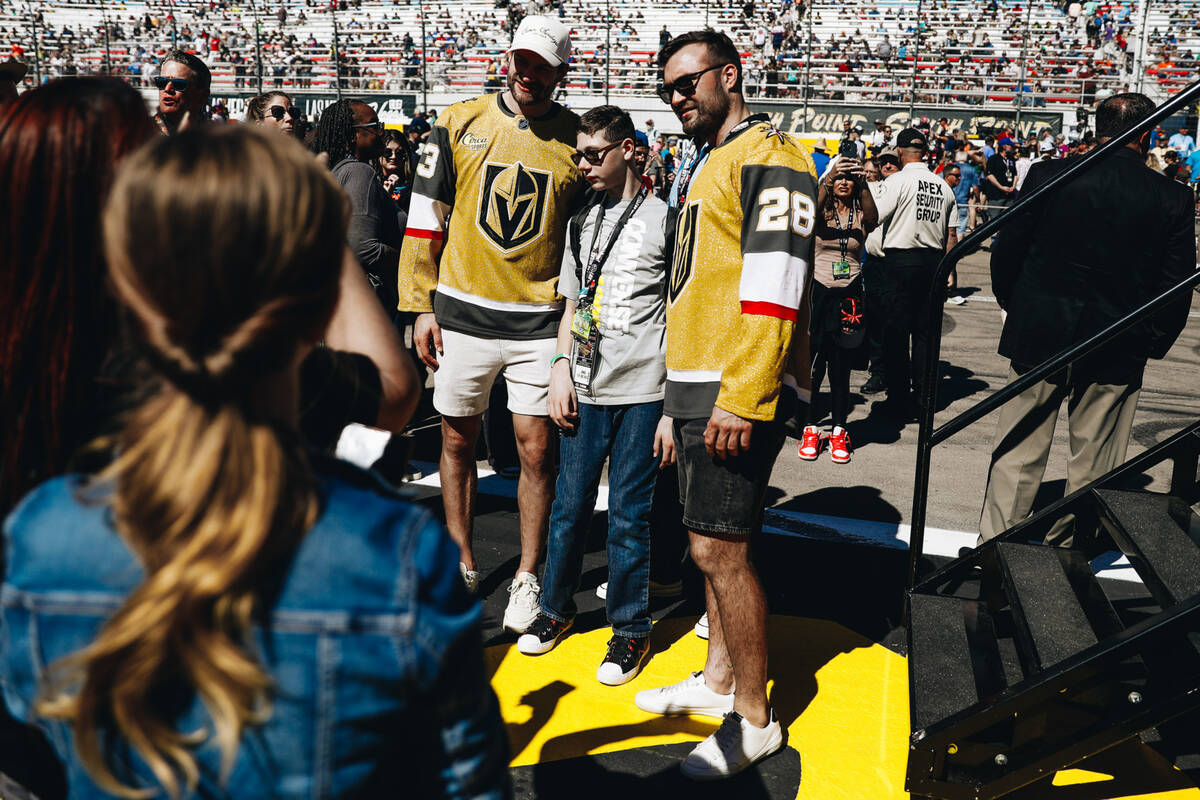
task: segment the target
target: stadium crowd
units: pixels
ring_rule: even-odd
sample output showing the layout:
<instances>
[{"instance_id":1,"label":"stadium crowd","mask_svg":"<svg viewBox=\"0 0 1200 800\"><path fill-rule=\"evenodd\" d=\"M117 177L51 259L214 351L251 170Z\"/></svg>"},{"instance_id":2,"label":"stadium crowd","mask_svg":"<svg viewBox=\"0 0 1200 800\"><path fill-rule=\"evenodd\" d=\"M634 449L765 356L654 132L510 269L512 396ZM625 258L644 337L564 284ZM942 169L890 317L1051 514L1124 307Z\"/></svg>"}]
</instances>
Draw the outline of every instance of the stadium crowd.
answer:
<instances>
[{"instance_id":1,"label":"stadium crowd","mask_svg":"<svg viewBox=\"0 0 1200 800\"><path fill-rule=\"evenodd\" d=\"M1193 5L1147 12L1137 2L1035 2L1030 5L996 0L945 0L924 4L918 20L916 3L885 4L814 2L669 4L639 9L614 6L609 31L603 6L587 0L513 2L405 3L365 0L346 3L288 0L267 6L224 2L125 2L107 9L97 2L50 3L36 0L22 8L13 3L0 13L0 48L27 62L40 56L43 77L103 71L146 86L169 49L187 49L208 61L217 86L239 89L262 86L297 90L342 88L357 91L470 91L502 85L505 48L524 13L553 13L570 24L577 44L565 90L645 93L655 81L654 57L665 35L691 23L713 24L729 32L747 62L747 95L774 98L799 97L807 84L810 99L883 101L956 102L978 105L1019 102L1027 105L1084 104L1145 80L1169 93L1195 77L1200 39Z\"/></svg>"},{"instance_id":2,"label":"stadium crowd","mask_svg":"<svg viewBox=\"0 0 1200 800\"><path fill-rule=\"evenodd\" d=\"M280 6L268 48L285 68L238 122L212 110L213 64L231 65L237 80L258 66L236 63L249 34L223 29L226 3L203 3L187 23L166 6L117 24L122 38L144 39L137 78L158 90L153 116L126 81L71 75L71 46L63 44L61 76L18 94L29 68L16 58L0 65L0 178L14 202L0 226L6 249L0 256L0 422L9 433L0 462L0 511L5 512L0 677L8 717L0 727L0 769L44 798L129 796L155 786L186 797L236 784L239 797L358 796L408 786L420 797L508 797L507 743L483 661L474 537L476 449L485 410L505 416L491 390L501 374L516 447L521 552L503 621L523 655L548 653L572 630L586 533L606 462L610 494L606 609L613 636L597 659L596 680L614 686L634 680L650 652L649 595L677 594L684 551L705 578L704 665L677 683L636 694L644 712L716 716L721 726L682 760L682 773L699 781L729 777L780 749L784 735L767 697L766 603L750 551L775 459L790 436L802 458L852 462L846 410L852 369L869 370L863 392L888 395L873 411L907 425L919 411L930 275L961 235L1013 204L1034 164L1085 153L1151 101L1124 94L1105 103L1109 128L1076 140L1004 129L977 142L942 119L846 130L811 149L747 108L746 97L790 85L756 77L791 52L801 5L739 9L753 55L744 62L741 42L706 28L655 42L656 89L684 133L673 137L609 104L578 115L553 99L569 72L576 32L560 21L573 4L509 5L499 24L508 41L489 91L389 131L363 97L332 102L315 121L302 119L288 90L309 79L304 54L327 44L288 40L285 20L331 13L313 2ZM329 456L346 424L404 432L429 382L441 426L442 524L378 476ZM1146 163L1183 183L1200 178L1200 150L1185 130L1145 134ZM1096 53L1117 40L1129 10L1064 7ZM827 57L887 66L894 53L831 36ZM469 49L495 32L459 24L446 8L426 8ZM990 71L987 41L939 45ZM193 47L162 50L163 26L176 26ZM347 89L373 89L346 53ZM53 36L87 45L95 32L57 30ZM934 43L937 16L908 34ZM946 300L963 303L952 277ZM443 61L461 51L446 39Z\"/></svg>"}]
</instances>

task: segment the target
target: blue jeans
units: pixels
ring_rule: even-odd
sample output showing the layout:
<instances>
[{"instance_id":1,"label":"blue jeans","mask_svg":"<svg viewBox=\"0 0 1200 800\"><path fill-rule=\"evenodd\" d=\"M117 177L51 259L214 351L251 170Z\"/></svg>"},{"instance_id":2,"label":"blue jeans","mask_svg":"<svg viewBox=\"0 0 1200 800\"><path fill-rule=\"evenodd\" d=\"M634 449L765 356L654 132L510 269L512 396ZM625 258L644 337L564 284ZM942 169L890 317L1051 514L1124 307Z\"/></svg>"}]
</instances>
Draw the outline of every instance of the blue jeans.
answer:
<instances>
[{"instance_id":1,"label":"blue jeans","mask_svg":"<svg viewBox=\"0 0 1200 800\"><path fill-rule=\"evenodd\" d=\"M573 596L579 587L588 530L605 461L609 459L609 526L607 544L609 572L606 606L608 619L615 633L633 638L648 637L651 627L649 599L650 522L657 467L653 452L654 433L663 411L663 401L630 405L602 406L579 403L579 421L575 435L562 437L559 470L549 527L548 548L541 604L542 612L563 623L570 621L577 611Z\"/></svg>"},{"instance_id":2,"label":"blue jeans","mask_svg":"<svg viewBox=\"0 0 1200 800\"><path fill-rule=\"evenodd\" d=\"M968 224L969 214L969 204L957 203L958 222L957 233L960 239L965 236Z\"/></svg>"}]
</instances>

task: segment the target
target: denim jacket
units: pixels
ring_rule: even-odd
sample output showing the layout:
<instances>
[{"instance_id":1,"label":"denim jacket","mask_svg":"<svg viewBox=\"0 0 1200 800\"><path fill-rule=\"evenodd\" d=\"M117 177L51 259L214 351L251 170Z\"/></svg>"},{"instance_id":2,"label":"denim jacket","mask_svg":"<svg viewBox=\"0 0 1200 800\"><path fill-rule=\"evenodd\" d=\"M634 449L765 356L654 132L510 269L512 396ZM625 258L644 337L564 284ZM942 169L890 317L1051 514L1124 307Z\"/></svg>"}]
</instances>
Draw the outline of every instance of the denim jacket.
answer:
<instances>
[{"instance_id":1,"label":"denim jacket","mask_svg":"<svg viewBox=\"0 0 1200 800\"><path fill-rule=\"evenodd\" d=\"M220 781L219 753L210 740L194 751L202 774L196 798L332 798L337 797L508 798L507 741L483 660L479 602L467 594L459 575L457 548L432 517L365 472L329 458L313 456L323 510L287 565L280 565L279 583L253 636L258 658L273 680L273 711L267 722L245 730L228 781ZM28 495L4 523L6 566L0 597L0 684L12 715L41 727L64 763L72 799L111 798L92 783L76 755L70 725L37 717L32 707L49 664L84 647L142 578L142 567L114 530L107 505L84 497L81 477L69 476L48 481ZM102 741L117 755L108 762L129 764L119 777L154 786L150 772L132 750L111 736ZM190 691L179 699L176 727L183 732L210 729L208 714Z\"/></svg>"}]
</instances>

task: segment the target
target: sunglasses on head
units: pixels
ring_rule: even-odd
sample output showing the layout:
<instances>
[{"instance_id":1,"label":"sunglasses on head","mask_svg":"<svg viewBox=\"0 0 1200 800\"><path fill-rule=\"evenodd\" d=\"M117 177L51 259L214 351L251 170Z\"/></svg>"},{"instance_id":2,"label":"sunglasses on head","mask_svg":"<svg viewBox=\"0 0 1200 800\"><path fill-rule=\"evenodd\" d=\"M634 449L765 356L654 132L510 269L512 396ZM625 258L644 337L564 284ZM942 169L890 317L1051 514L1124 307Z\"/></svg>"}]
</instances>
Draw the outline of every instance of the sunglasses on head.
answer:
<instances>
[{"instance_id":1,"label":"sunglasses on head","mask_svg":"<svg viewBox=\"0 0 1200 800\"><path fill-rule=\"evenodd\" d=\"M294 119L298 117L298 110L293 106L286 107L278 105L273 105L267 109L268 114L276 120L282 120L285 115Z\"/></svg>"},{"instance_id":2,"label":"sunglasses on head","mask_svg":"<svg viewBox=\"0 0 1200 800\"><path fill-rule=\"evenodd\" d=\"M154 85L160 90L165 90L168 86L173 84L176 91L186 91L189 87L190 83L189 79L170 77L158 76L154 78Z\"/></svg>"},{"instance_id":3,"label":"sunglasses on head","mask_svg":"<svg viewBox=\"0 0 1200 800\"><path fill-rule=\"evenodd\" d=\"M661 84L655 92L664 103L670 104L674 93L677 92L684 96L691 96L696 90L698 79L707 72L724 67L728 63L720 63L699 71L682 76L673 82Z\"/></svg>"},{"instance_id":4,"label":"sunglasses on head","mask_svg":"<svg viewBox=\"0 0 1200 800\"><path fill-rule=\"evenodd\" d=\"M591 150L581 151L577 150L571 154L571 159L576 165L580 164L581 160L585 160L592 165L598 165L602 163L607 153L614 148L622 144L624 142L616 142L598 150Z\"/></svg>"},{"instance_id":5,"label":"sunglasses on head","mask_svg":"<svg viewBox=\"0 0 1200 800\"><path fill-rule=\"evenodd\" d=\"M382 133L385 129L385 125L381 121L377 120L370 123L356 124L351 126L354 128L363 128L371 130L377 133Z\"/></svg>"}]
</instances>

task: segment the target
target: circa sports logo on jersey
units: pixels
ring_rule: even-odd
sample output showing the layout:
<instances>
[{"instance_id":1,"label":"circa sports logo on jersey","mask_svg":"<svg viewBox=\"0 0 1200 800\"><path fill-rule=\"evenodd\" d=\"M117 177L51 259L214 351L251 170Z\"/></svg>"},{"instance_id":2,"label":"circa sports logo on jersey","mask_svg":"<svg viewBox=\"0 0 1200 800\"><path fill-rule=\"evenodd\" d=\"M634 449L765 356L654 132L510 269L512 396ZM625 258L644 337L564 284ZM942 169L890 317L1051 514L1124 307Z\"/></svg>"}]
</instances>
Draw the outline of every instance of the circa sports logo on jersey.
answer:
<instances>
[{"instance_id":1,"label":"circa sports logo on jersey","mask_svg":"<svg viewBox=\"0 0 1200 800\"><path fill-rule=\"evenodd\" d=\"M541 237L551 176L550 172L528 168L519 162L512 165L485 163L477 222L481 230L503 251L513 250Z\"/></svg>"},{"instance_id":2,"label":"circa sports logo on jersey","mask_svg":"<svg viewBox=\"0 0 1200 800\"><path fill-rule=\"evenodd\" d=\"M490 141L488 137L468 132L462 138L462 144L468 149L474 151L482 150L487 146Z\"/></svg>"}]
</instances>

